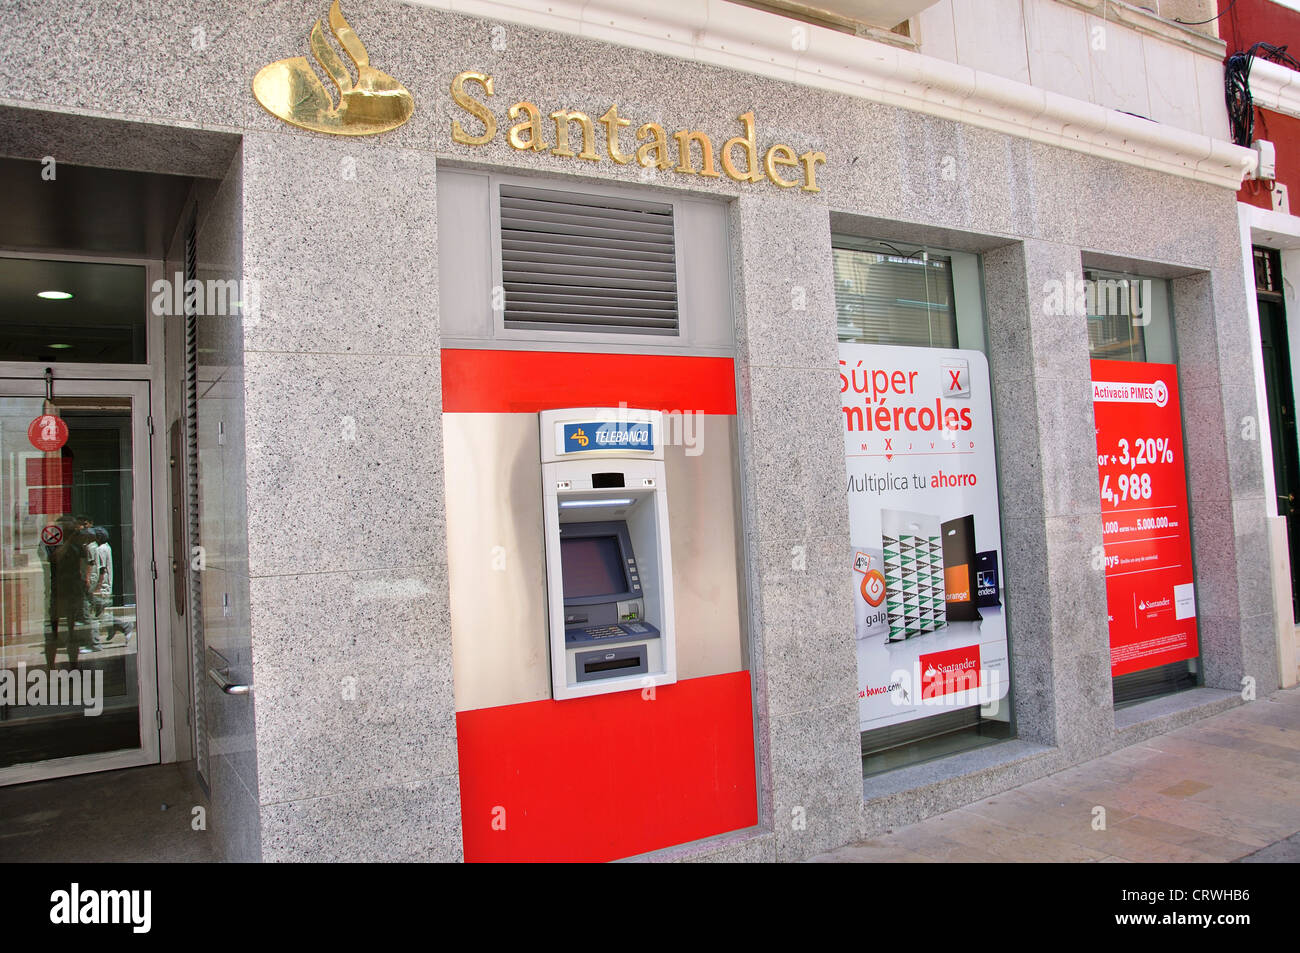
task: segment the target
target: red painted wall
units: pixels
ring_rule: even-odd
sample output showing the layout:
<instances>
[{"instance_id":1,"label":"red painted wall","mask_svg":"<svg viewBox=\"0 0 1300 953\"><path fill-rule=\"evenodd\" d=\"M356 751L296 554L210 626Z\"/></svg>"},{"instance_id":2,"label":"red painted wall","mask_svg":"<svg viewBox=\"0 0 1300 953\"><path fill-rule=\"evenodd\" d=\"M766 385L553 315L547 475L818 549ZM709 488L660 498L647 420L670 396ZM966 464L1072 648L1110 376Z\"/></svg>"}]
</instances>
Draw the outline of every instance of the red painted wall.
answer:
<instances>
[{"instance_id":1,"label":"red painted wall","mask_svg":"<svg viewBox=\"0 0 1300 953\"><path fill-rule=\"evenodd\" d=\"M558 702L549 700L457 713L464 848L466 861L542 861L605 862L757 824L756 781L749 674L739 672L688 680L657 688L652 701L633 691Z\"/></svg>"},{"instance_id":2,"label":"red painted wall","mask_svg":"<svg viewBox=\"0 0 1300 953\"><path fill-rule=\"evenodd\" d=\"M1219 22L1219 36L1227 43L1227 54L1245 50L1258 41L1265 41L1277 46L1295 44L1289 52L1300 59L1300 13L1267 0L1237 0L1234 6L1231 0L1218 0Z\"/></svg>"},{"instance_id":3,"label":"red painted wall","mask_svg":"<svg viewBox=\"0 0 1300 953\"><path fill-rule=\"evenodd\" d=\"M1300 13L1267 0L1237 0L1235 5L1229 0L1219 0L1219 34L1226 42L1228 55L1246 50L1256 42L1263 41L1278 46L1290 46L1289 53L1300 60ZM1300 119L1257 108L1255 123L1256 139L1267 139L1275 144L1277 159L1277 181L1287 185L1289 196L1295 197L1296 211L1300 209ZM1266 185L1248 179L1239 192L1238 200L1266 209L1272 209L1272 197Z\"/></svg>"},{"instance_id":4,"label":"red painted wall","mask_svg":"<svg viewBox=\"0 0 1300 953\"><path fill-rule=\"evenodd\" d=\"M757 802L751 686L748 671L685 680L656 688L652 700L636 690L558 702L550 700L457 712L457 724L464 847L467 861L608 861L756 825ZM732 359L682 356L449 349L441 351L444 413L528 413L569 406L620 406L735 415L735 367Z\"/></svg>"}]
</instances>

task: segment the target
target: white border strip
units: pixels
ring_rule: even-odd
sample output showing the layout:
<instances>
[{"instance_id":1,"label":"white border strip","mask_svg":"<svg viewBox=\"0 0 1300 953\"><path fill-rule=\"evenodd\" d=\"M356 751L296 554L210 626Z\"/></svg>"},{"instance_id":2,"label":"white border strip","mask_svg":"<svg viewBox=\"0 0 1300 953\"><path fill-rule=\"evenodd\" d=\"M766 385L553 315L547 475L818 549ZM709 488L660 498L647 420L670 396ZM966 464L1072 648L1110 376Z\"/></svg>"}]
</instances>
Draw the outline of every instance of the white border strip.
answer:
<instances>
[{"instance_id":1,"label":"white border strip","mask_svg":"<svg viewBox=\"0 0 1300 953\"><path fill-rule=\"evenodd\" d=\"M1300 118L1300 74L1279 64L1257 58L1252 62L1249 83L1252 97L1256 106Z\"/></svg>"},{"instance_id":2,"label":"white border strip","mask_svg":"<svg viewBox=\"0 0 1300 953\"><path fill-rule=\"evenodd\" d=\"M1252 150L952 63L721 0L657 0L653 6L634 10L619 0L403 0L407 3L571 34L858 97L1236 190L1257 161Z\"/></svg>"}]
</instances>

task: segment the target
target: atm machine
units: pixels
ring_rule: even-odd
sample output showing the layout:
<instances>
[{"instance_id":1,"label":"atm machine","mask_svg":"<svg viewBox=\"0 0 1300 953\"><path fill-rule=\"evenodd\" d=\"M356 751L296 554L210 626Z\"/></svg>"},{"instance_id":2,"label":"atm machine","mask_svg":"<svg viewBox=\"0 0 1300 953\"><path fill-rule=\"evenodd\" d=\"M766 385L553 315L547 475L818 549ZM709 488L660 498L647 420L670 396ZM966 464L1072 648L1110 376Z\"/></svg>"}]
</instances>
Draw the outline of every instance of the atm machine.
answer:
<instances>
[{"instance_id":1,"label":"atm machine","mask_svg":"<svg viewBox=\"0 0 1300 953\"><path fill-rule=\"evenodd\" d=\"M540 427L550 650L553 698L560 700L673 683L676 673L671 553L663 449L663 425L661 412L623 408L576 408L540 412Z\"/></svg>"}]
</instances>

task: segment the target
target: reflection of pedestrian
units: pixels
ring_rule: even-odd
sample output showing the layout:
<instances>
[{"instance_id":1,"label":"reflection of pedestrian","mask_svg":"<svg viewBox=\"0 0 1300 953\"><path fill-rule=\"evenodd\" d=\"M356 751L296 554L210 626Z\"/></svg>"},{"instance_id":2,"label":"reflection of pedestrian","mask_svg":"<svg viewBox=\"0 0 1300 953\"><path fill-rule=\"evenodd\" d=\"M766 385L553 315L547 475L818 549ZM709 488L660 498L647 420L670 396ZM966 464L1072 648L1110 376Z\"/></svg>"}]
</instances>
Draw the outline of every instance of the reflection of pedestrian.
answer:
<instances>
[{"instance_id":1,"label":"reflection of pedestrian","mask_svg":"<svg viewBox=\"0 0 1300 953\"><path fill-rule=\"evenodd\" d=\"M98 543L94 531L94 521L89 515L77 516L78 538L83 550L83 597L81 621L88 627L90 640L81 646L80 653L85 654L101 649L101 642L96 614L93 609L92 594L98 585Z\"/></svg>"},{"instance_id":2,"label":"reflection of pedestrian","mask_svg":"<svg viewBox=\"0 0 1300 953\"><path fill-rule=\"evenodd\" d=\"M64 625L63 635L70 666L77 669L81 639L78 632L78 625L84 622L86 600L85 579L85 539L77 530L77 520L65 515L57 522L62 532L62 539L49 553L51 569L50 631L46 638L45 651L47 666L53 669L58 647L60 623Z\"/></svg>"},{"instance_id":3,"label":"reflection of pedestrian","mask_svg":"<svg viewBox=\"0 0 1300 953\"><path fill-rule=\"evenodd\" d=\"M88 567L88 580L93 578L95 582L89 593L92 639L95 646L101 647L116 636L118 632L124 633L128 642L133 631L132 623L123 623L114 616L108 616L111 627L108 635L102 637L103 613L112 603L113 577L113 557L107 529L97 526L92 529L95 541L93 552L93 566Z\"/></svg>"},{"instance_id":4,"label":"reflection of pedestrian","mask_svg":"<svg viewBox=\"0 0 1300 953\"><path fill-rule=\"evenodd\" d=\"M105 571L104 561L106 554L100 551L107 545L107 532L99 527L88 526L84 531L87 537L86 550L86 569L87 617L91 638L91 646L95 651L102 647L104 642L101 632L101 616L111 600L111 570Z\"/></svg>"}]
</instances>

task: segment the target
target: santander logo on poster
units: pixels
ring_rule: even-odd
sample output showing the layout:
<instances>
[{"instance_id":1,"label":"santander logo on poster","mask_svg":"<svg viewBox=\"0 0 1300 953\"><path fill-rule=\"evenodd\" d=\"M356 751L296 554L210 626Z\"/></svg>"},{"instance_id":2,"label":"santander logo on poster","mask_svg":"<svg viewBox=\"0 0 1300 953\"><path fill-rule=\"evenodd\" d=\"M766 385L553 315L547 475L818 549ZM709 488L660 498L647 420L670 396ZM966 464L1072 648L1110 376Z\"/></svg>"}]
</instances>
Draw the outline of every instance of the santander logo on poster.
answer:
<instances>
[{"instance_id":1,"label":"santander logo on poster","mask_svg":"<svg viewBox=\"0 0 1300 953\"><path fill-rule=\"evenodd\" d=\"M981 687L980 645L976 644L919 656L921 674L921 698L931 698Z\"/></svg>"}]
</instances>

